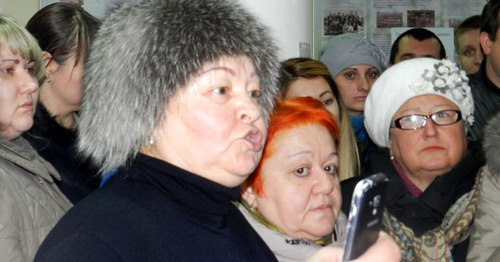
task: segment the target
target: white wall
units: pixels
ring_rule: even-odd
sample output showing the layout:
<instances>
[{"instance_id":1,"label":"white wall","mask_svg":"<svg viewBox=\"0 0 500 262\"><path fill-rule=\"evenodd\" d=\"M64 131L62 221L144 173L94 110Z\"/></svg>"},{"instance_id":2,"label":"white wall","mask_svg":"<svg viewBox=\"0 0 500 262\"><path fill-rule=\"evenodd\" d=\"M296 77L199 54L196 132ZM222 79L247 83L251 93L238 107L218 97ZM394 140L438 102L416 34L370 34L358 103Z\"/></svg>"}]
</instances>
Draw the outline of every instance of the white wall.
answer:
<instances>
[{"instance_id":1,"label":"white wall","mask_svg":"<svg viewBox=\"0 0 500 262\"><path fill-rule=\"evenodd\" d=\"M21 25L24 26L35 12L39 10L39 5L38 0L0 0L0 14L5 15L14 19Z\"/></svg>"},{"instance_id":2,"label":"white wall","mask_svg":"<svg viewBox=\"0 0 500 262\"><path fill-rule=\"evenodd\" d=\"M263 23L270 27L273 36L276 40L280 50L279 56L280 60L299 56L298 43L303 42L311 45L311 22L311 8L310 0L237 0L244 6L261 19ZM0 0L0 13L10 16L17 20L21 25L25 25L29 18L39 9L38 4L39 0ZM309 50L308 56L312 55Z\"/></svg>"},{"instance_id":3,"label":"white wall","mask_svg":"<svg viewBox=\"0 0 500 262\"><path fill-rule=\"evenodd\" d=\"M270 27L273 36L277 41L280 51L279 56L280 60L299 56L298 43L303 42L310 44L312 49L311 36L311 21L310 0L238 0L242 5L246 7L262 20L263 23ZM310 51L308 57L310 57Z\"/></svg>"}]
</instances>

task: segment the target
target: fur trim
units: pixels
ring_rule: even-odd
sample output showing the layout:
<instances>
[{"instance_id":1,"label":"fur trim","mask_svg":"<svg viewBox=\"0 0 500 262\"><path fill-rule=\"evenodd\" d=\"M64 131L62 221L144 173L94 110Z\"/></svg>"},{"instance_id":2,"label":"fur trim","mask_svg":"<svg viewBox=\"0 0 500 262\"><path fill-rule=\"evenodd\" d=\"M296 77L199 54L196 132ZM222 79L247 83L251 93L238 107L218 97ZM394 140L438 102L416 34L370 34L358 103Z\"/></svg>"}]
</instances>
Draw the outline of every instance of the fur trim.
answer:
<instances>
[{"instance_id":1,"label":"fur trim","mask_svg":"<svg viewBox=\"0 0 500 262\"><path fill-rule=\"evenodd\" d=\"M214 0L137 0L123 5L104 22L92 46L89 58L86 64L84 97L82 102L78 147L83 154L91 157L105 172L122 165L137 154L139 148L146 143L146 138L165 116L166 101L189 81L205 63L212 62L225 55L234 56L245 55L250 57L260 78L263 95L260 101L262 111L267 120L267 111L273 108L273 98L277 91L278 67L277 49L266 28L253 16L234 1Z\"/></svg>"},{"instance_id":2,"label":"fur trim","mask_svg":"<svg viewBox=\"0 0 500 262\"><path fill-rule=\"evenodd\" d=\"M484 131L484 135L483 148L485 153L487 165L491 172L495 176L500 176L500 112L499 112L490 119L485 127Z\"/></svg>"}]
</instances>

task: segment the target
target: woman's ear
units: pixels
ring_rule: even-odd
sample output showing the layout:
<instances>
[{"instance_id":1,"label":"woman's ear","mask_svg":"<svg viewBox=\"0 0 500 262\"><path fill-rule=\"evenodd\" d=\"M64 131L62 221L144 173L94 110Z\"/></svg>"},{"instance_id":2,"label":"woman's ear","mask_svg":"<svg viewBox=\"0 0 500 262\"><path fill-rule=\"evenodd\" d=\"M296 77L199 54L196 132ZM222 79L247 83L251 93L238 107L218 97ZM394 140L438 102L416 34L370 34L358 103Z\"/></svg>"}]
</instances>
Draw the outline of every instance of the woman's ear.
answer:
<instances>
[{"instance_id":1,"label":"woman's ear","mask_svg":"<svg viewBox=\"0 0 500 262\"><path fill-rule=\"evenodd\" d=\"M42 54L42 56L45 68L45 77L50 79L57 70L59 66L53 59L51 54L45 51L43 51Z\"/></svg>"},{"instance_id":2,"label":"woman's ear","mask_svg":"<svg viewBox=\"0 0 500 262\"><path fill-rule=\"evenodd\" d=\"M256 195L252 188L250 187L249 187L243 192L242 197L250 206L252 209L256 209L257 207Z\"/></svg>"},{"instance_id":3,"label":"woman's ear","mask_svg":"<svg viewBox=\"0 0 500 262\"><path fill-rule=\"evenodd\" d=\"M392 140L390 137L389 140L388 147L390 155L390 159L393 160L394 158L394 157L392 149Z\"/></svg>"}]
</instances>

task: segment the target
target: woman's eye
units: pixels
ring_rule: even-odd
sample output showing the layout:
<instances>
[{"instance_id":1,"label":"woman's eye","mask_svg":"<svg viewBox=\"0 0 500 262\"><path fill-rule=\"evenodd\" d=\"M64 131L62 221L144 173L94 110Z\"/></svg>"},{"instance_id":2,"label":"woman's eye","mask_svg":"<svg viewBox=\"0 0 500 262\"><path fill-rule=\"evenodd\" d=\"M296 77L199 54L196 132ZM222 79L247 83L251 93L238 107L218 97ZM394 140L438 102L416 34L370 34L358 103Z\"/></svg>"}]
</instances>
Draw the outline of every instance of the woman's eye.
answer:
<instances>
[{"instance_id":1,"label":"woman's eye","mask_svg":"<svg viewBox=\"0 0 500 262\"><path fill-rule=\"evenodd\" d=\"M331 165L329 166L327 166L323 169L328 173L334 175L338 174L337 173L337 166Z\"/></svg>"},{"instance_id":2,"label":"woman's eye","mask_svg":"<svg viewBox=\"0 0 500 262\"><path fill-rule=\"evenodd\" d=\"M374 79L372 78L377 78L379 74L378 72L369 72L367 73L368 77Z\"/></svg>"},{"instance_id":3,"label":"woman's eye","mask_svg":"<svg viewBox=\"0 0 500 262\"><path fill-rule=\"evenodd\" d=\"M213 91L212 92L218 95L224 95L228 92L228 88L226 87L220 87L213 89Z\"/></svg>"},{"instance_id":4,"label":"woman's eye","mask_svg":"<svg viewBox=\"0 0 500 262\"><path fill-rule=\"evenodd\" d=\"M439 112L435 113L435 117L438 118L442 119L443 118L451 118L451 114L449 112L445 111L441 112Z\"/></svg>"},{"instance_id":5,"label":"woman's eye","mask_svg":"<svg viewBox=\"0 0 500 262\"><path fill-rule=\"evenodd\" d=\"M5 68L1 69L2 73L5 74L11 74L15 71L14 70L13 68Z\"/></svg>"},{"instance_id":6,"label":"woman's eye","mask_svg":"<svg viewBox=\"0 0 500 262\"><path fill-rule=\"evenodd\" d=\"M253 90L249 92L248 95L252 98L257 99L261 97L262 95L262 91L260 90Z\"/></svg>"},{"instance_id":7,"label":"woman's eye","mask_svg":"<svg viewBox=\"0 0 500 262\"><path fill-rule=\"evenodd\" d=\"M32 68L34 67L29 67L25 68L25 71L30 74L33 74L34 69Z\"/></svg>"},{"instance_id":8,"label":"woman's eye","mask_svg":"<svg viewBox=\"0 0 500 262\"><path fill-rule=\"evenodd\" d=\"M330 99L323 100L323 104L325 105L329 105L333 103L333 99L330 98Z\"/></svg>"},{"instance_id":9,"label":"woman's eye","mask_svg":"<svg viewBox=\"0 0 500 262\"><path fill-rule=\"evenodd\" d=\"M294 174L300 177L303 177L308 175L309 173L309 168L305 167L301 167L294 171Z\"/></svg>"},{"instance_id":10,"label":"woman's eye","mask_svg":"<svg viewBox=\"0 0 500 262\"><path fill-rule=\"evenodd\" d=\"M344 76L348 79L353 79L355 76L355 74L353 73L348 72L350 73L345 73Z\"/></svg>"}]
</instances>

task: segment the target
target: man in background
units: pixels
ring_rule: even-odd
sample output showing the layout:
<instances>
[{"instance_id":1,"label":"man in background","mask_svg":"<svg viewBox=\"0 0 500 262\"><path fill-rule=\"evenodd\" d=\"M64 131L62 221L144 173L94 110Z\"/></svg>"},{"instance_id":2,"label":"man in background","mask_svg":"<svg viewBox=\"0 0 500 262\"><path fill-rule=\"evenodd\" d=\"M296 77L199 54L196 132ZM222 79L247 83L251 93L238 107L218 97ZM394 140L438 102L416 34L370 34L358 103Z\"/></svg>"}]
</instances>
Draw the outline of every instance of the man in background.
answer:
<instances>
[{"instance_id":1,"label":"man in background","mask_svg":"<svg viewBox=\"0 0 500 262\"><path fill-rule=\"evenodd\" d=\"M468 74L472 74L478 71L480 66L483 59L483 54L480 47L479 38L482 21L481 15L475 15L466 19L459 25L455 31L454 39L455 49L457 53L457 62L460 68Z\"/></svg>"},{"instance_id":2,"label":"man in background","mask_svg":"<svg viewBox=\"0 0 500 262\"><path fill-rule=\"evenodd\" d=\"M481 49L483 50L484 58L477 73L468 76L474 101L474 113L475 121L469 132L468 137L469 140L481 140L483 135L483 128L490 117L500 110L500 38L499 34L500 22L499 14L500 10L500 0L489 0L482 10L482 24L479 37Z\"/></svg>"},{"instance_id":3,"label":"man in background","mask_svg":"<svg viewBox=\"0 0 500 262\"><path fill-rule=\"evenodd\" d=\"M421 57L429 57L439 59L446 58L446 52L443 44L439 38L432 31L422 28L412 28L399 35L392 45L388 66L392 65L405 60Z\"/></svg>"}]
</instances>

